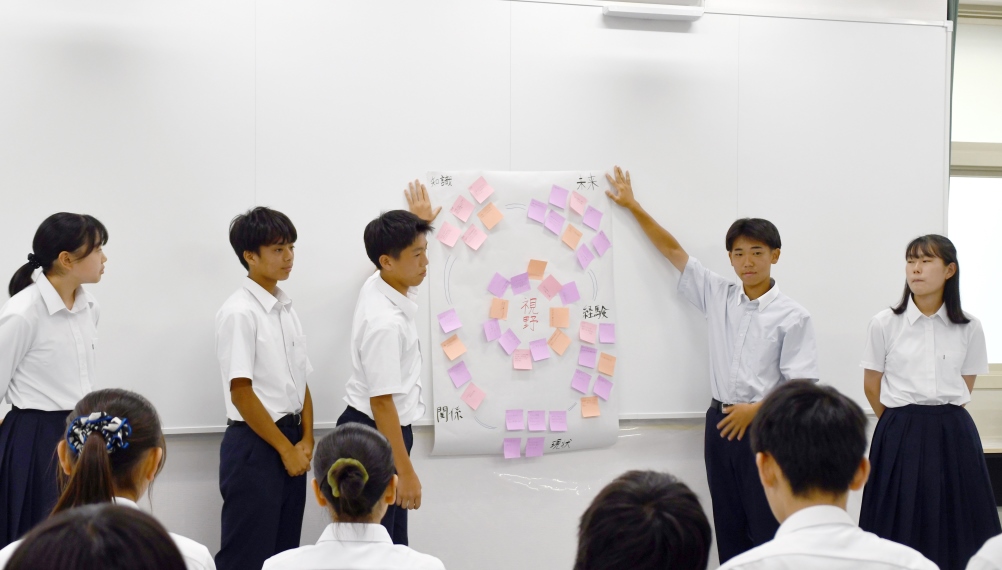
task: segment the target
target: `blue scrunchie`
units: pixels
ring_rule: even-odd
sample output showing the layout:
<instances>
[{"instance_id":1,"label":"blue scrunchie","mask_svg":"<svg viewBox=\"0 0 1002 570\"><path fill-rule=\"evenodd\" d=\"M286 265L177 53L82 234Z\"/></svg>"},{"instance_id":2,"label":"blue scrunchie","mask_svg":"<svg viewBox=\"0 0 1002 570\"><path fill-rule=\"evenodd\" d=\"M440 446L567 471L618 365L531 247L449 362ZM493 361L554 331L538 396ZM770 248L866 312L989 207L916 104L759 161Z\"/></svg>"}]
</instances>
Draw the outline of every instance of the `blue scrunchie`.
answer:
<instances>
[{"instance_id":1,"label":"blue scrunchie","mask_svg":"<svg viewBox=\"0 0 1002 570\"><path fill-rule=\"evenodd\" d=\"M95 432L101 432L106 442L106 451L110 454L119 449L126 449L129 445L127 439L133 432L127 418L112 417L103 412L94 412L89 415L78 417L71 422L66 434L66 439L69 446L77 455L82 451L88 437Z\"/></svg>"}]
</instances>

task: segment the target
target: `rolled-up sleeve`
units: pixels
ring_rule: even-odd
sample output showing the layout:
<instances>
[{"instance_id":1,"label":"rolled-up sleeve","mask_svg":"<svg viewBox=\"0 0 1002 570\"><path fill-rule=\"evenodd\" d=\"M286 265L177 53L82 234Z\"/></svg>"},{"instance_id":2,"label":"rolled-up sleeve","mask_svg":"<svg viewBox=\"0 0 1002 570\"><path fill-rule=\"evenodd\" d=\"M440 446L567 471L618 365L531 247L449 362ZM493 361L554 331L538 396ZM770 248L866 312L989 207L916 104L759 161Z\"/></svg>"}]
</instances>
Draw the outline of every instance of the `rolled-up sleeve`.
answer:
<instances>
[{"instance_id":1,"label":"rolled-up sleeve","mask_svg":"<svg viewBox=\"0 0 1002 570\"><path fill-rule=\"evenodd\" d=\"M793 380L797 379L818 380L820 376L816 338L811 317L807 315L799 319L785 331L781 348L780 361L780 372L783 380Z\"/></svg>"},{"instance_id":2,"label":"rolled-up sleeve","mask_svg":"<svg viewBox=\"0 0 1002 570\"><path fill-rule=\"evenodd\" d=\"M734 284L706 268L694 256L690 255L678 284L678 292L705 315L707 311L707 300L719 297L726 299L727 288Z\"/></svg>"},{"instance_id":3,"label":"rolled-up sleeve","mask_svg":"<svg viewBox=\"0 0 1002 570\"><path fill-rule=\"evenodd\" d=\"M359 358L370 397L405 393L401 369L401 334L397 327L391 324L376 326L365 331L361 342Z\"/></svg>"},{"instance_id":4,"label":"rolled-up sleeve","mask_svg":"<svg viewBox=\"0 0 1002 570\"><path fill-rule=\"evenodd\" d=\"M256 339L256 327L252 316L238 311L228 311L219 315L216 333L216 351L221 371L224 381L228 383L235 378L247 378L253 380Z\"/></svg>"}]
</instances>

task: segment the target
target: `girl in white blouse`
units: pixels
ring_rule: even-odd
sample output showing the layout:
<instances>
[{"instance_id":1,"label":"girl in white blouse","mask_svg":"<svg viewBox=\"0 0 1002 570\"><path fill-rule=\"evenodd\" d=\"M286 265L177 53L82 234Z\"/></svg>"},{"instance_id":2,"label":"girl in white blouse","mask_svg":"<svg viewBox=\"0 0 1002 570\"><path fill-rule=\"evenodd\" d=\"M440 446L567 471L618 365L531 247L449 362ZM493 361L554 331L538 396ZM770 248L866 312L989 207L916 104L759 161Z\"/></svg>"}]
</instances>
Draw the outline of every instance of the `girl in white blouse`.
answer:
<instances>
[{"instance_id":1,"label":"girl in white blouse","mask_svg":"<svg viewBox=\"0 0 1002 570\"><path fill-rule=\"evenodd\" d=\"M309 570L336 569L340 570L399 569L445 570L440 559L414 551L405 545L394 545L387 531L380 522L388 506L394 504L397 484L391 445L383 435L371 427L358 423L346 423L336 428L318 442L313 460L314 478L312 484L319 505L326 508L334 521L326 528L316 545L302 547L277 554L266 561L263 570Z\"/></svg>"},{"instance_id":2,"label":"girl in white blouse","mask_svg":"<svg viewBox=\"0 0 1002 570\"><path fill-rule=\"evenodd\" d=\"M0 392L13 407L0 424L0 548L20 537L50 513L58 496L53 450L62 436L67 412L92 388L96 374L95 358L99 309L95 300L80 285L100 282L106 259L102 246L107 243L108 234L103 224L92 216L58 212L44 220L36 232L28 262L18 269L9 283L10 299L0 309ZM36 269L42 269L35 282L31 279Z\"/></svg>"},{"instance_id":3,"label":"girl in white blouse","mask_svg":"<svg viewBox=\"0 0 1002 570\"><path fill-rule=\"evenodd\" d=\"M863 359L865 395L879 419L870 448L872 472L864 491L859 527L917 550L944 570L963 569L969 559L988 538L1002 532L979 435L964 406L969 402L976 375L988 372L986 344L981 322L961 310L957 253L952 241L940 235L926 235L913 240L906 249L906 284L903 298L896 307L879 312L870 322Z\"/></svg>"}]
</instances>

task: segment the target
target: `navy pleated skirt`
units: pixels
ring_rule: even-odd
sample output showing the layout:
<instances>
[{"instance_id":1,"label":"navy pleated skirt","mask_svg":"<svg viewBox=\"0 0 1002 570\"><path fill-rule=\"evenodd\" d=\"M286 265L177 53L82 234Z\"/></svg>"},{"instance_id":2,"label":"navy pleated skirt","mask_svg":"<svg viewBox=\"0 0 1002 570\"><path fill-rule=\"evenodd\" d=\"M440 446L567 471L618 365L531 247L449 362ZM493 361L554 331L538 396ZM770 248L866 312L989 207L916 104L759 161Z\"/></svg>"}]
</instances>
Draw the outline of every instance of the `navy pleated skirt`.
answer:
<instances>
[{"instance_id":1,"label":"navy pleated skirt","mask_svg":"<svg viewBox=\"0 0 1002 570\"><path fill-rule=\"evenodd\" d=\"M885 410L876 426L870 450L871 474L864 490L859 527L879 536L911 547L933 561L943 570L963 570L971 557L987 539L1002 532L979 434L969 413L962 407L951 405L924 406L911 405Z\"/></svg>"},{"instance_id":2,"label":"navy pleated skirt","mask_svg":"<svg viewBox=\"0 0 1002 570\"><path fill-rule=\"evenodd\" d=\"M57 445L64 435L68 411L53 412L15 408L8 413L0 427L0 546L4 546L18 539L37 524L48 517L58 498L58 460L56 454Z\"/></svg>"}]
</instances>

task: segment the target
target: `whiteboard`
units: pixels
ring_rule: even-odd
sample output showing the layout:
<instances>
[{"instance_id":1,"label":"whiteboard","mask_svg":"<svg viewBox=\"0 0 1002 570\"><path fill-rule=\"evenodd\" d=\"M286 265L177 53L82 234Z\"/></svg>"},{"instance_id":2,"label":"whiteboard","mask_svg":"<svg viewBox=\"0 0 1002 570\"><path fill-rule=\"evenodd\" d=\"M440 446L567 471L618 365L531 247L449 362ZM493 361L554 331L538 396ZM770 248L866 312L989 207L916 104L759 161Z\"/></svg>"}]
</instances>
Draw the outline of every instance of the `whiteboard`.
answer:
<instances>
[{"instance_id":1,"label":"whiteboard","mask_svg":"<svg viewBox=\"0 0 1002 570\"><path fill-rule=\"evenodd\" d=\"M383 210L402 207L405 184L429 170L575 171L619 163L631 170L641 203L710 268L728 275L722 235L736 216L755 215L776 221L786 246L774 274L782 290L805 306L815 318L823 378L864 403L857 364L867 320L900 294L903 246L916 234L945 230L949 31L945 27L824 21L709 14L694 23L604 20L599 7L477 0L374 0L354 3L211 0L76 3L19 0L0 6L0 225L7 247L0 251L0 268L9 276L23 261L38 222L57 210L93 213L109 227L106 277L91 289L102 305L100 384L133 388L152 398L172 431L220 430L224 422L223 387L213 355L213 314L240 282L243 272L225 239L232 216L259 203L290 214L300 233L295 271L283 286L294 300L310 342L315 371L309 379L319 425L336 421L350 370L350 318L359 287L372 269L361 244L362 227ZM709 399L703 317L674 293L678 274L653 249L628 215L609 206L617 231L615 266L622 374L636 380L618 391L621 417L697 417ZM430 319L421 313L422 346L430 347ZM424 380L431 382L431 352L425 352ZM418 300L427 311L430 296L424 287Z\"/></svg>"}]
</instances>

